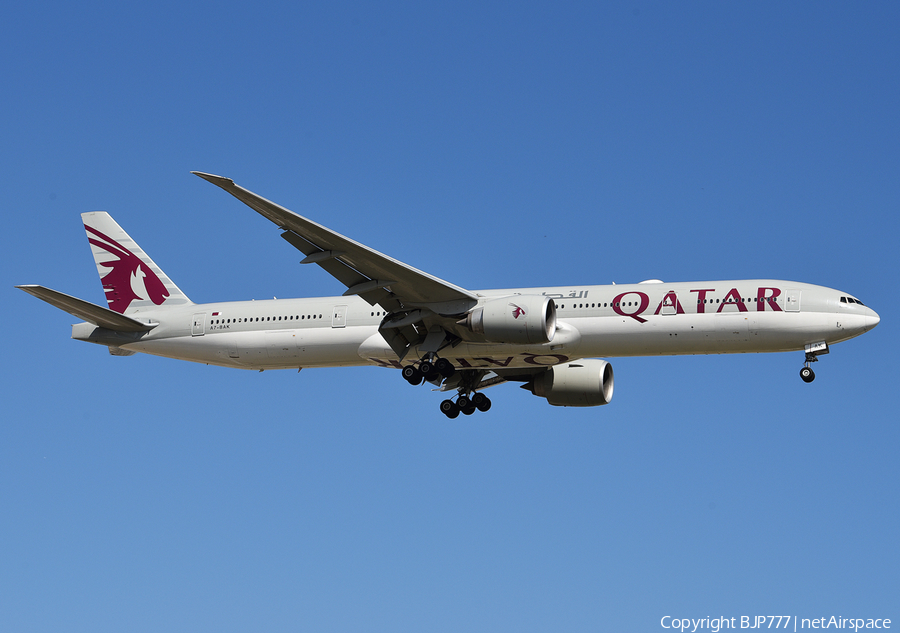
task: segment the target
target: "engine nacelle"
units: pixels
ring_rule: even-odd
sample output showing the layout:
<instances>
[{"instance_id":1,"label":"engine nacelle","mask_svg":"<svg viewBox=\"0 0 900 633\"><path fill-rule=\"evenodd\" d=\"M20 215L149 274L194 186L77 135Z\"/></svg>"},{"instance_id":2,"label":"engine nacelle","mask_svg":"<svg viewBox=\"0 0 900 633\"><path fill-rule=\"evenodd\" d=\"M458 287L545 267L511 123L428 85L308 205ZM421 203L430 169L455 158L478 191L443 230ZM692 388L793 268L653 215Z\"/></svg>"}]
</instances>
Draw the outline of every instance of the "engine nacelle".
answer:
<instances>
[{"instance_id":1,"label":"engine nacelle","mask_svg":"<svg viewBox=\"0 0 900 633\"><path fill-rule=\"evenodd\" d=\"M549 404L556 406L574 406L584 407L608 404L613 396L614 384L614 377L611 364L606 361L597 359L585 359L564 364L552 366L536 376L531 383L527 386L535 395L546 398Z\"/></svg>"},{"instance_id":2,"label":"engine nacelle","mask_svg":"<svg viewBox=\"0 0 900 633\"><path fill-rule=\"evenodd\" d=\"M514 295L507 297L491 299L468 314L465 323L473 332L484 335L487 341L497 343L531 345L551 342L556 332L556 307L552 298L540 295Z\"/></svg>"}]
</instances>

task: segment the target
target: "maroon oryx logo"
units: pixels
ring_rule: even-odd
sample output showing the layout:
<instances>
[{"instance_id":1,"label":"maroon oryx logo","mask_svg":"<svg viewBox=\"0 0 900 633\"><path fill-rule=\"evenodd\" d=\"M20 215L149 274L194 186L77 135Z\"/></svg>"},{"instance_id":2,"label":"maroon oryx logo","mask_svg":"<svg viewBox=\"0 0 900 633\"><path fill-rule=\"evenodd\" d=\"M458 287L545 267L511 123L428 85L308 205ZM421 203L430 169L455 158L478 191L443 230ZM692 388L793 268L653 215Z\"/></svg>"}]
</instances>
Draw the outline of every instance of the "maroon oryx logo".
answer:
<instances>
[{"instance_id":1,"label":"maroon oryx logo","mask_svg":"<svg viewBox=\"0 0 900 633\"><path fill-rule=\"evenodd\" d=\"M516 304L510 303L509 306L513 308L512 316L517 319L521 316L526 316L526 313L524 309Z\"/></svg>"},{"instance_id":2,"label":"maroon oryx logo","mask_svg":"<svg viewBox=\"0 0 900 633\"><path fill-rule=\"evenodd\" d=\"M134 300L150 300L157 305L161 305L169 295L163 283L153 271L138 257L113 239L92 227L85 225L85 229L89 234L89 243L105 251L115 258L97 264L110 269L101 279L110 309L120 313L124 312Z\"/></svg>"}]
</instances>

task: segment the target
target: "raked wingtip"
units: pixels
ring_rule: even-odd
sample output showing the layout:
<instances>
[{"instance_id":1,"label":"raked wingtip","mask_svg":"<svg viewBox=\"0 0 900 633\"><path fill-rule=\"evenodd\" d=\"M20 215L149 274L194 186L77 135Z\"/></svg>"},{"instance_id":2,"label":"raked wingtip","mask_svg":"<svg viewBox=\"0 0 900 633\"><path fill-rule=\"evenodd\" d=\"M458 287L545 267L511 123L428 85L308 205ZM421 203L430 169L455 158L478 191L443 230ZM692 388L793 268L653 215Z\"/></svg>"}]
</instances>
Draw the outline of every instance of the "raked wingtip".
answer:
<instances>
[{"instance_id":1,"label":"raked wingtip","mask_svg":"<svg viewBox=\"0 0 900 633\"><path fill-rule=\"evenodd\" d=\"M220 186L225 185L232 185L235 183L232 179L220 176L198 171L192 171L191 173L212 183Z\"/></svg>"}]
</instances>

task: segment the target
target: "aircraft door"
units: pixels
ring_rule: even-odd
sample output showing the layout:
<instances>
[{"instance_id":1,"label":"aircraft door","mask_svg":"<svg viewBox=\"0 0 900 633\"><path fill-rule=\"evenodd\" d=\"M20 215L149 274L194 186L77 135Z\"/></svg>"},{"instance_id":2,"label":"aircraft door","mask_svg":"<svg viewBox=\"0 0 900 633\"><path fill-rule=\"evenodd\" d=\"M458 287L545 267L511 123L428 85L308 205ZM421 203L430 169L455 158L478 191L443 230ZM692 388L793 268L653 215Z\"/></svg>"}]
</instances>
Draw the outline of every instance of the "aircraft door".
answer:
<instances>
[{"instance_id":1,"label":"aircraft door","mask_svg":"<svg viewBox=\"0 0 900 633\"><path fill-rule=\"evenodd\" d=\"M205 313L202 313L193 315L192 326L192 336L203 336L205 332Z\"/></svg>"},{"instance_id":2,"label":"aircraft door","mask_svg":"<svg viewBox=\"0 0 900 633\"><path fill-rule=\"evenodd\" d=\"M346 321L347 305L339 305L334 307L333 314L332 324L332 328L342 328L346 326Z\"/></svg>"},{"instance_id":3,"label":"aircraft door","mask_svg":"<svg viewBox=\"0 0 900 633\"><path fill-rule=\"evenodd\" d=\"M798 289L788 289L785 293L786 296L785 301L785 311L790 312L796 312L800 311L800 305L801 291Z\"/></svg>"}]
</instances>

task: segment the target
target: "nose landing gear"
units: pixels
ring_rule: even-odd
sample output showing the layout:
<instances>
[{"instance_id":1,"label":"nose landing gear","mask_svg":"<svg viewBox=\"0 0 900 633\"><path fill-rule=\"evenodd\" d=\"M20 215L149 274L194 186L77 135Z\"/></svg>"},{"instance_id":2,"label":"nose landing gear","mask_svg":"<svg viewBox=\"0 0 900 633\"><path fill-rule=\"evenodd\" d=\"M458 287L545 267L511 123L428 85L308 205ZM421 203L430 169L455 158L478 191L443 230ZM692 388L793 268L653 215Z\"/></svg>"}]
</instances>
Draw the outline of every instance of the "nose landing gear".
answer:
<instances>
[{"instance_id":1,"label":"nose landing gear","mask_svg":"<svg viewBox=\"0 0 900 633\"><path fill-rule=\"evenodd\" d=\"M818 361L817 355L829 353L828 345L824 341L819 343L805 345L805 362L804 366L800 371L800 375L802 380L807 383L811 383L815 378L815 372L810 368L810 363Z\"/></svg>"},{"instance_id":2,"label":"nose landing gear","mask_svg":"<svg viewBox=\"0 0 900 633\"><path fill-rule=\"evenodd\" d=\"M808 365L804 367L800 371L800 375L802 380L807 383L812 382L815 378L815 374L813 370ZM817 360L815 357L813 360Z\"/></svg>"}]
</instances>

